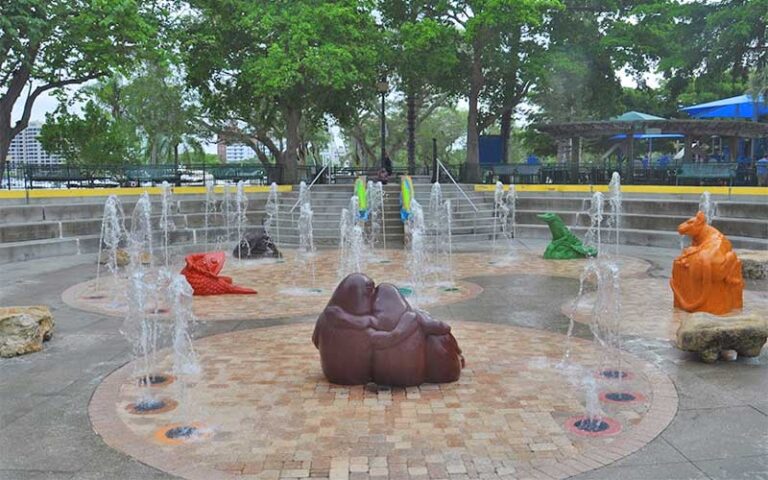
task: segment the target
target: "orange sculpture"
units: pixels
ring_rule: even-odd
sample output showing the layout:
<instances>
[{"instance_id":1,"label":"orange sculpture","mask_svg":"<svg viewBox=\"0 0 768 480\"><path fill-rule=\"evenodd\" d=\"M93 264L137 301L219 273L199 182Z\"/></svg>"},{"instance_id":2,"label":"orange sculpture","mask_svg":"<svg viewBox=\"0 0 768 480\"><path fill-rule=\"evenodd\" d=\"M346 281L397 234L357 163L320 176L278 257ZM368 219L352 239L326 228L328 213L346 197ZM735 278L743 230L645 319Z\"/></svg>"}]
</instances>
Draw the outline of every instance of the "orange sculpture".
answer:
<instances>
[{"instance_id":1,"label":"orange sculpture","mask_svg":"<svg viewBox=\"0 0 768 480\"><path fill-rule=\"evenodd\" d=\"M707 312L718 316L743 307L743 289L744 285L741 263L733 251L731 242L718 230L707 224L705 214L700 211L696 216L681 224L678 228L679 234L690 236L692 240L691 246L685 248L680 256L674 260L670 283L674 296L674 306L689 312Z\"/></svg>"},{"instance_id":2,"label":"orange sculpture","mask_svg":"<svg viewBox=\"0 0 768 480\"><path fill-rule=\"evenodd\" d=\"M210 252L208 253L200 253L188 255L185 259L186 265L181 272L187 279L193 290L195 296L231 294L256 294L257 292L249 288L241 287L234 285L232 279L229 277L219 275L224 266L225 258L224 252Z\"/></svg>"}]
</instances>

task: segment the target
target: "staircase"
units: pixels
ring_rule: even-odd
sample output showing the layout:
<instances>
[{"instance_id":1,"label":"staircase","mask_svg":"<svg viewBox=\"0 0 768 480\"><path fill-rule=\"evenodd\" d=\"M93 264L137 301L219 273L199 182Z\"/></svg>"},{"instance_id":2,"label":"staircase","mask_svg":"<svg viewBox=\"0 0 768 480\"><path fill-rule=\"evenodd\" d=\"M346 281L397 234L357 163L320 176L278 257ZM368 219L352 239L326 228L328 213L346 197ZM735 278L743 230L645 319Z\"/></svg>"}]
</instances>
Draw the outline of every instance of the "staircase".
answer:
<instances>
[{"instance_id":1,"label":"staircase","mask_svg":"<svg viewBox=\"0 0 768 480\"><path fill-rule=\"evenodd\" d=\"M475 192L472 185L458 185L452 183L448 184L441 184L442 196L443 200L450 200L452 216L451 226L452 240L453 244L458 246L475 244L492 240L493 233L494 200L493 193L489 196L483 192ZM414 184L415 198L423 208L426 225L431 225L432 215L429 211L430 195L433 185L428 184ZM435 233L428 229L427 235Z\"/></svg>"},{"instance_id":2,"label":"staircase","mask_svg":"<svg viewBox=\"0 0 768 480\"><path fill-rule=\"evenodd\" d=\"M49 257L94 253L98 251L105 196L92 198L60 199L55 203L33 200L33 204L0 203L0 264ZM220 212L222 197L220 193L217 197L218 213L209 216L207 230L205 226L205 198L200 195L177 195L173 197L171 220L175 228L170 233L170 243L177 253L217 248L229 250L236 244L237 233L233 227L227 233L224 215ZM315 185L311 190L314 238L317 248L330 248L338 245L341 210L347 207L353 192L352 185ZM298 198L298 187L291 192L279 193L278 218L274 233L279 249L299 246L298 229L299 208L292 210ZM403 227L400 217L399 185L386 185L384 189L384 214L387 248L397 248L403 246ZM248 193L247 225L260 226L266 215L267 193ZM151 196L155 245L160 243L162 234L159 229L161 207L159 196ZM126 217L126 227L130 229L130 217L138 197L120 197Z\"/></svg>"},{"instance_id":3,"label":"staircase","mask_svg":"<svg viewBox=\"0 0 768 480\"><path fill-rule=\"evenodd\" d=\"M354 192L351 184L345 185L315 185L311 188L310 193L313 216L312 220L314 244L318 248L326 248L338 246L340 235L340 222L342 209L348 208L352 196ZM280 194L278 216L273 235L279 247L297 247L299 243L298 225L299 215L299 206L295 207L299 194L297 187L292 192ZM386 244L388 248L397 248L403 246L403 225L400 219L400 189L399 184L383 186L384 200L384 230L386 234Z\"/></svg>"},{"instance_id":4,"label":"staircase","mask_svg":"<svg viewBox=\"0 0 768 480\"><path fill-rule=\"evenodd\" d=\"M621 243L633 245L674 248L679 248L681 239L677 232L678 225L693 216L698 211L698 196L687 199L625 197L622 202ZM547 226L535 216L541 212L552 212L558 214L577 236L583 236L589 226L590 221L587 213L591 199L585 196L558 197L554 196L518 194L516 218L518 237L525 238L550 239L550 234ZM768 250L768 201L715 201L716 212L712 225L725 233L736 248ZM493 192L484 194L492 199Z\"/></svg>"},{"instance_id":5,"label":"staircase","mask_svg":"<svg viewBox=\"0 0 768 480\"><path fill-rule=\"evenodd\" d=\"M97 252L105 197L30 199L28 204L12 200L0 200L0 264L32 259ZM649 196L641 197L624 195L621 241L627 244L678 249L681 244L676 227L695 213L698 207L698 196ZM201 195L175 195L172 220L176 228L171 232L170 242L179 253L217 248L230 249L235 245L237 233L231 230L228 238L222 214L209 217L209 229L205 228L205 201ZM516 217L518 237L529 239L550 239L549 228L535 217L538 213L549 211L559 214L576 235L583 236L589 224L586 212L590 198L585 194L529 193L518 193ZM443 199L451 199L453 244L457 247L473 248L493 239L494 192L475 192L472 185L456 185L442 184ZM715 200L716 214L713 225L723 231L737 248L768 249L768 198L759 197L745 200ZM311 191L315 245L319 248L333 248L338 244L341 210L346 208L353 193L353 185L314 185ZM291 213L298 196L298 187L291 192L279 194L278 223L273 233L280 249L298 246L298 207ZM400 217L400 185L385 185L384 215L387 248L403 248L404 230ZM265 216L267 193L249 193L248 224L259 226ZM428 225L430 184L415 183L415 198L423 207ZM121 197L125 213L129 218L138 197ZM153 224L157 230L160 217L159 197L153 196ZM156 243L162 234L156 231Z\"/></svg>"}]
</instances>

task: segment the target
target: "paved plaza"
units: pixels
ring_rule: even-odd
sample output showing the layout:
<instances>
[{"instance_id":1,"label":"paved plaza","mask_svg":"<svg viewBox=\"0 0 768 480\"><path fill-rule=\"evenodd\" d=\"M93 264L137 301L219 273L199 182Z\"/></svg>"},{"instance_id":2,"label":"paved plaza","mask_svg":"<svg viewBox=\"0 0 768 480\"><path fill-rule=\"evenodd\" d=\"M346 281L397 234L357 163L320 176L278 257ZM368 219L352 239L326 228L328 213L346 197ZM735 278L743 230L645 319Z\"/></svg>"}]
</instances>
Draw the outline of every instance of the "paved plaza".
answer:
<instances>
[{"instance_id":1,"label":"paved plaza","mask_svg":"<svg viewBox=\"0 0 768 480\"><path fill-rule=\"evenodd\" d=\"M56 332L42 352L0 362L0 479L314 478L351 479L573 478L578 479L768 479L768 351L759 357L709 365L675 348L670 340L683 313L673 311L667 283L676 250L625 246L622 250L623 381L600 376L601 357L586 323L590 294L573 309L584 261L546 261L540 258L544 242L521 241L510 259L488 250L456 253L453 268L459 291L436 288L425 294L424 309L451 325L468 363L458 383L407 388L331 386L322 376L318 354L311 342L312 326L337 280L337 251L319 251L313 285L303 285L293 271L292 251L283 262L229 262L225 272L239 284L258 289L258 296L195 298L195 347L204 371L184 388L169 375L168 383L152 387L169 407L153 414L135 414L130 405L138 395L131 350L121 333L122 302L106 299L122 288L108 277L95 286L95 256L82 255L4 265L0 304L49 304L56 320ZM600 393L600 406L609 427L603 434L586 435L571 426L585 409L585 393L571 369L574 365L593 374ZM372 262L367 272L377 281L404 282L403 252L387 251L388 263ZM768 310L767 283L750 281L745 292L745 312ZM163 433L180 424L194 424L203 433L195 441L171 442ZM169 351L162 350L156 364L161 374L170 371ZM633 393L634 402L611 402L611 392ZM574 311L574 338L568 342L569 313Z\"/></svg>"}]
</instances>

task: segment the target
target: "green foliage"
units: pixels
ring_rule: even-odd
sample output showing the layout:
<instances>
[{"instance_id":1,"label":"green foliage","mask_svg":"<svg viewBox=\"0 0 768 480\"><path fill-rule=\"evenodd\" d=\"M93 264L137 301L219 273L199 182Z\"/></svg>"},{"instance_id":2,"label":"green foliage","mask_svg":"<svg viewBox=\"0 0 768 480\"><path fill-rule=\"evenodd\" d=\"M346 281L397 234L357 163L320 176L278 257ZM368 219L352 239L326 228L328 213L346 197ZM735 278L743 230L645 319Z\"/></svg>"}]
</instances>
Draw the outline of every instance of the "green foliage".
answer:
<instances>
[{"instance_id":1,"label":"green foliage","mask_svg":"<svg viewBox=\"0 0 768 480\"><path fill-rule=\"evenodd\" d=\"M421 125L417 137L416 145L417 151L417 158L425 165L430 164L432 157L432 138L437 139L438 157L442 162L454 165L464 162L466 151L463 139L466 132L466 111L450 107L442 107L436 109Z\"/></svg>"},{"instance_id":2,"label":"green foliage","mask_svg":"<svg viewBox=\"0 0 768 480\"><path fill-rule=\"evenodd\" d=\"M70 164L118 164L127 161L134 163L175 163L177 150L181 150L186 163L203 160L203 150L199 138L199 128L195 120L197 111L186 99L182 85L174 80L169 69L156 64L146 64L130 82L114 76L82 89L79 96L89 98L82 117L68 111L64 102L54 114L49 114L43 129L46 149L63 155ZM104 155L96 155L98 146L105 148ZM98 138L103 130L105 138Z\"/></svg>"},{"instance_id":3,"label":"green foliage","mask_svg":"<svg viewBox=\"0 0 768 480\"><path fill-rule=\"evenodd\" d=\"M246 134L260 142L279 157L289 181L294 180L300 146L308 131L323 124L328 114L343 122L351 116L360 102L374 93L380 46L378 34L366 3L354 0L328 1L297 0L293 1L194 0L188 3L196 10L186 20L187 37L183 46L188 72L188 82L199 93L204 106L212 120L221 124L237 121ZM281 150L272 139L281 137L287 140L285 149Z\"/></svg>"},{"instance_id":4,"label":"green foliage","mask_svg":"<svg viewBox=\"0 0 768 480\"><path fill-rule=\"evenodd\" d=\"M27 126L34 102L42 93L102 76L113 70L131 66L141 55L152 51L157 39L158 28L165 20L162 2L145 0L15 0L0 2L0 168L3 164L11 139ZM23 102L23 114L17 122L11 124L11 113L17 102Z\"/></svg>"},{"instance_id":5,"label":"green foliage","mask_svg":"<svg viewBox=\"0 0 768 480\"><path fill-rule=\"evenodd\" d=\"M177 81L167 67L159 64L146 64L140 74L123 88L120 97L123 113L135 125L145 144L145 156L150 164L164 163L172 158L174 151L180 144L184 144L188 150L203 150L195 136L199 129L196 119L198 114L197 109L186 97L183 84Z\"/></svg>"},{"instance_id":6,"label":"green foliage","mask_svg":"<svg viewBox=\"0 0 768 480\"><path fill-rule=\"evenodd\" d=\"M69 165L91 166L104 165L120 165L126 163L134 163L139 149L139 140L132 125L124 121L116 120L92 101L88 101L85 105L82 118L61 107L55 112L47 114L39 139L45 150L62 156Z\"/></svg>"},{"instance_id":7,"label":"green foliage","mask_svg":"<svg viewBox=\"0 0 768 480\"><path fill-rule=\"evenodd\" d=\"M468 181L479 181L479 134L503 115L509 116L525 96L540 74L541 27L546 18L562 5L558 0L467 0L439 3L446 5L447 15L457 24L462 40L462 50L465 54L465 71L469 105L467 123L467 154L466 158Z\"/></svg>"},{"instance_id":8,"label":"green foliage","mask_svg":"<svg viewBox=\"0 0 768 480\"><path fill-rule=\"evenodd\" d=\"M554 12L545 26L549 41L549 47L546 52L540 52L543 59L543 71L534 91L533 100L543 109L536 117L536 121L570 121L590 119L604 119L622 112L619 101L622 92L612 59L613 50L605 44L606 34L615 17L611 16L619 7L611 2L584 2L567 1L564 9Z\"/></svg>"}]
</instances>

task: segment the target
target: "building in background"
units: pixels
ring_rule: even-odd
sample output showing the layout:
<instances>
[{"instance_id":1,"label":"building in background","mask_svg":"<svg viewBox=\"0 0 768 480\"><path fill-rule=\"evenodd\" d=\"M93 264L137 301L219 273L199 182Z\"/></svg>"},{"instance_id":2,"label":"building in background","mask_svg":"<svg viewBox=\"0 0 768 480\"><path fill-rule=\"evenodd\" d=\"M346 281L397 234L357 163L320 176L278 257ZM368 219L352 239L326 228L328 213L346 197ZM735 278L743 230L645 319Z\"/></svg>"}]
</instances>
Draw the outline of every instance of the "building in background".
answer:
<instances>
[{"instance_id":1,"label":"building in background","mask_svg":"<svg viewBox=\"0 0 768 480\"><path fill-rule=\"evenodd\" d=\"M23 164L32 165L56 165L64 163L63 158L57 155L47 153L43 148L37 138L40 133L42 125L40 122L30 122L27 128L14 137L11 143L9 153L9 162L14 165L19 165Z\"/></svg>"},{"instance_id":2,"label":"building in background","mask_svg":"<svg viewBox=\"0 0 768 480\"><path fill-rule=\"evenodd\" d=\"M236 163L245 161L254 158L256 155L252 148L244 144L227 144L220 140L217 144L217 153L220 163Z\"/></svg>"}]
</instances>

